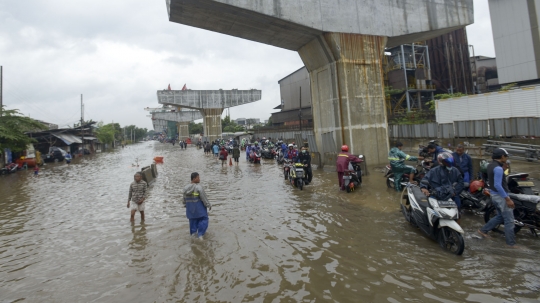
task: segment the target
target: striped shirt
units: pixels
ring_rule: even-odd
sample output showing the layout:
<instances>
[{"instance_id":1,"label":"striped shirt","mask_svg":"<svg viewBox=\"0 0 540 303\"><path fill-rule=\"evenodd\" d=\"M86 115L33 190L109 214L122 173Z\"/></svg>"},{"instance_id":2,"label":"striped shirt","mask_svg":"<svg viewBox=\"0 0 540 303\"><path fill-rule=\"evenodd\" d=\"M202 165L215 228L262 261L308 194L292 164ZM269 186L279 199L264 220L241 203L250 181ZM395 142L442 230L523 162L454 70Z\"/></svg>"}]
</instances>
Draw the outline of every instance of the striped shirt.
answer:
<instances>
[{"instance_id":1,"label":"striped shirt","mask_svg":"<svg viewBox=\"0 0 540 303\"><path fill-rule=\"evenodd\" d=\"M147 192L147 184L145 181L141 180L140 182L133 181L130 186L128 200L130 200L137 203L138 202L142 199L145 198L146 200Z\"/></svg>"}]
</instances>

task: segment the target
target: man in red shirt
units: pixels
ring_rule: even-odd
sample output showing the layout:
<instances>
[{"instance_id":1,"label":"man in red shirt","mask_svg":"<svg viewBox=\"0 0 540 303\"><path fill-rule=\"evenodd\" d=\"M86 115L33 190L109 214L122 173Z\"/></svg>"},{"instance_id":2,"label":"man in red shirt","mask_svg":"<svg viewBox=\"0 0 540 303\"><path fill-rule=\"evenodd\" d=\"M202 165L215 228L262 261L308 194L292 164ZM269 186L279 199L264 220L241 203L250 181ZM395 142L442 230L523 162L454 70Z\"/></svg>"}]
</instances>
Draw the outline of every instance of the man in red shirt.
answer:
<instances>
[{"instance_id":1,"label":"man in red shirt","mask_svg":"<svg viewBox=\"0 0 540 303\"><path fill-rule=\"evenodd\" d=\"M344 172L348 170L349 170L349 163L352 162L356 163L361 161L359 158L349 153L349 149L347 145L343 145L341 148L342 152L338 154L336 164L337 171L338 175L340 190L344 190L343 185L343 180Z\"/></svg>"}]
</instances>

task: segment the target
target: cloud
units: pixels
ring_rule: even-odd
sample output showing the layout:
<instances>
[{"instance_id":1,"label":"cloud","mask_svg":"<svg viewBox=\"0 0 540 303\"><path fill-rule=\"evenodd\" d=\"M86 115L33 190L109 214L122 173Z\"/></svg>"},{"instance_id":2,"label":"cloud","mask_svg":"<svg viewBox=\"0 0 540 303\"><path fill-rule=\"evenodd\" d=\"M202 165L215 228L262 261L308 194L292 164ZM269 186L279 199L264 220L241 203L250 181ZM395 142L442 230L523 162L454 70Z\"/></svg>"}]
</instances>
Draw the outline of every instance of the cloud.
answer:
<instances>
[{"instance_id":1,"label":"cloud","mask_svg":"<svg viewBox=\"0 0 540 303\"><path fill-rule=\"evenodd\" d=\"M278 80L304 65L297 53L258 43L169 22L165 1L127 0L82 0L76 1L54 0L40 0L18 1L0 0L0 65L4 66L4 103L11 108L18 108L33 117L55 123L74 123L80 116L80 94L84 94L85 108L85 118L108 123L114 120L124 125L134 124L143 127L151 128L152 124L143 108L157 106L156 91L165 88L170 83L173 89L179 89L185 84L191 89L262 89L263 101L232 108L230 112L233 119L241 117L267 119L280 100ZM479 55L480 49L474 41L489 45L484 36L491 36L491 30L486 31L485 20L489 20L489 14L477 11L476 24L469 29L469 43L474 43ZM475 6L480 3L488 0L475 0Z\"/></svg>"}]
</instances>

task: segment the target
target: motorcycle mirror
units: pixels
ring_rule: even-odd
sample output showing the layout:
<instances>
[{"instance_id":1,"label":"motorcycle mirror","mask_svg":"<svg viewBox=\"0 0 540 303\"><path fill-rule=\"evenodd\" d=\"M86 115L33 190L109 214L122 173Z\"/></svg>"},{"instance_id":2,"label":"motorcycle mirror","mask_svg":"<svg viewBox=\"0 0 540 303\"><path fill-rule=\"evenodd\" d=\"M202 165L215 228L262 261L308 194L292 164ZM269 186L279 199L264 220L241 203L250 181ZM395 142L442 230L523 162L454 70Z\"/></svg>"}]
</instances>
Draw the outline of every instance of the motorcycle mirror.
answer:
<instances>
[{"instance_id":1,"label":"motorcycle mirror","mask_svg":"<svg viewBox=\"0 0 540 303\"><path fill-rule=\"evenodd\" d=\"M359 155L359 158L362 159L365 157L363 155Z\"/></svg>"}]
</instances>

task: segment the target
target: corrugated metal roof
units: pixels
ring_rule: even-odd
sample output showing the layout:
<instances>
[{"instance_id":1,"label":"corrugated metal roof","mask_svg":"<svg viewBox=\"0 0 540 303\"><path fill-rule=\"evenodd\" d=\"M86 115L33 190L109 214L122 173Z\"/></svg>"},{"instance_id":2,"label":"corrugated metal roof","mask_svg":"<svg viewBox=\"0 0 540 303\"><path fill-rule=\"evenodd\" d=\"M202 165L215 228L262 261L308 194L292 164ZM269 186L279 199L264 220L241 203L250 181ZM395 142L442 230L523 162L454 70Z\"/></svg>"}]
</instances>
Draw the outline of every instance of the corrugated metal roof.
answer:
<instances>
[{"instance_id":1,"label":"corrugated metal roof","mask_svg":"<svg viewBox=\"0 0 540 303\"><path fill-rule=\"evenodd\" d=\"M75 143L81 144L82 142L81 138L70 134L63 134L57 133L59 134L53 133L52 135L62 140L63 141L68 145Z\"/></svg>"}]
</instances>

